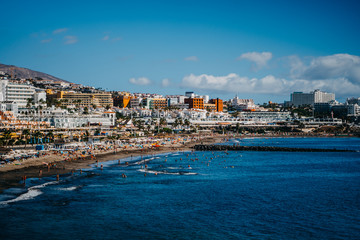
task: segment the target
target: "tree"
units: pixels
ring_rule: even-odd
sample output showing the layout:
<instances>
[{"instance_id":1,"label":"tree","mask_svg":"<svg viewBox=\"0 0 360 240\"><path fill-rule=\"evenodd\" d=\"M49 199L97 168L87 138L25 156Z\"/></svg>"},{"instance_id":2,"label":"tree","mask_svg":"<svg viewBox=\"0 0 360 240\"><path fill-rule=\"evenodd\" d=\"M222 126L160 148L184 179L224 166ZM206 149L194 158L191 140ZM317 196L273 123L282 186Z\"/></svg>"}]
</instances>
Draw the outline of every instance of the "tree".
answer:
<instances>
[{"instance_id":1,"label":"tree","mask_svg":"<svg viewBox=\"0 0 360 240\"><path fill-rule=\"evenodd\" d=\"M39 101L40 104L45 104L47 102L45 100L41 98Z\"/></svg>"},{"instance_id":2,"label":"tree","mask_svg":"<svg viewBox=\"0 0 360 240\"><path fill-rule=\"evenodd\" d=\"M9 129L7 129L3 132L2 137L2 142L6 145L4 146L8 146L8 144L9 144L12 137L12 135L13 131Z\"/></svg>"},{"instance_id":3,"label":"tree","mask_svg":"<svg viewBox=\"0 0 360 240\"><path fill-rule=\"evenodd\" d=\"M96 136L100 135L100 129L96 129L94 133L95 137Z\"/></svg>"},{"instance_id":4,"label":"tree","mask_svg":"<svg viewBox=\"0 0 360 240\"><path fill-rule=\"evenodd\" d=\"M54 99L54 103L56 107L60 107L62 102L60 102L62 101L58 99Z\"/></svg>"},{"instance_id":5,"label":"tree","mask_svg":"<svg viewBox=\"0 0 360 240\"><path fill-rule=\"evenodd\" d=\"M46 138L50 139L53 143L54 140L54 136L53 131L49 131L46 135Z\"/></svg>"},{"instance_id":6,"label":"tree","mask_svg":"<svg viewBox=\"0 0 360 240\"><path fill-rule=\"evenodd\" d=\"M21 138L24 139L25 147L26 149L26 145L28 140L31 136L31 133L29 129L24 129L22 132Z\"/></svg>"},{"instance_id":7,"label":"tree","mask_svg":"<svg viewBox=\"0 0 360 240\"><path fill-rule=\"evenodd\" d=\"M76 107L79 108L82 101L81 99L78 99L74 101Z\"/></svg>"},{"instance_id":8,"label":"tree","mask_svg":"<svg viewBox=\"0 0 360 240\"><path fill-rule=\"evenodd\" d=\"M173 124L173 127L176 128L179 124L179 120L180 119L176 118Z\"/></svg>"},{"instance_id":9,"label":"tree","mask_svg":"<svg viewBox=\"0 0 360 240\"><path fill-rule=\"evenodd\" d=\"M159 124L162 126L167 125L167 122L165 118L161 118Z\"/></svg>"},{"instance_id":10,"label":"tree","mask_svg":"<svg viewBox=\"0 0 360 240\"><path fill-rule=\"evenodd\" d=\"M34 105L34 101L33 98L28 98L27 101L26 107L29 108Z\"/></svg>"},{"instance_id":11,"label":"tree","mask_svg":"<svg viewBox=\"0 0 360 240\"><path fill-rule=\"evenodd\" d=\"M42 138L44 134L41 132L41 131L37 130L33 133L33 135L36 140L37 143L38 141L38 140Z\"/></svg>"},{"instance_id":12,"label":"tree","mask_svg":"<svg viewBox=\"0 0 360 240\"><path fill-rule=\"evenodd\" d=\"M58 133L57 136L58 139L62 139L63 137L63 133Z\"/></svg>"},{"instance_id":13,"label":"tree","mask_svg":"<svg viewBox=\"0 0 360 240\"><path fill-rule=\"evenodd\" d=\"M186 126L190 126L190 121L187 119L184 120L184 125Z\"/></svg>"}]
</instances>

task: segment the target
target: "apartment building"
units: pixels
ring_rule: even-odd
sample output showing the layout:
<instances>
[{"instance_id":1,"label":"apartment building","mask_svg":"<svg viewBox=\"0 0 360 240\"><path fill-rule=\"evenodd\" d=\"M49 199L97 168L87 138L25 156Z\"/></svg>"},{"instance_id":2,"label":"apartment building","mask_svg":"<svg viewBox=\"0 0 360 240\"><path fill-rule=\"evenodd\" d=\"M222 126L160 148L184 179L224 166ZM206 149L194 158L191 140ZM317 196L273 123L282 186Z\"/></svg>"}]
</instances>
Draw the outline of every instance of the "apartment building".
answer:
<instances>
[{"instance_id":1,"label":"apartment building","mask_svg":"<svg viewBox=\"0 0 360 240\"><path fill-rule=\"evenodd\" d=\"M88 107L92 105L104 107L113 107L113 101L112 97L110 93L83 93L67 92L61 91L56 94L56 98L63 101L61 101L61 105L64 106L77 105L83 107Z\"/></svg>"},{"instance_id":2,"label":"apartment building","mask_svg":"<svg viewBox=\"0 0 360 240\"><path fill-rule=\"evenodd\" d=\"M167 107L168 107L168 100L165 98L156 98L152 99L153 103L152 101L152 107L155 109L163 109Z\"/></svg>"},{"instance_id":3,"label":"apartment building","mask_svg":"<svg viewBox=\"0 0 360 240\"><path fill-rule=\"evenodd\" d=\"M223 100L218 98L214 99L210 99L209 102L210 104L214 104L216 107L215 111L220 112L224 111L223 110Z\"/></svg>"},{"instance_id":4,"label":"apartment building","mask_svg":"<svg viewBox=\"0 0 360 240\"><path fill-rule=\"evenodd\" d=\"M335 100L335 94L333 93L329 93L323 92L318 89L314 91L309 93L297 92L295 92L290 95L290 105L296 106L297 107L305 105L309 105L314 106L315 103L325 103L330 102Z\"/></svg>"},{"instance_id":5,"label":"apartment building","mask_svg":"<svg viewBox=\"0 0 360 240\"><path fill-rule=\"evenodd\" d=\"M192 109L204 109L204 99L202 98L187 98L186 100L185 98L185 103L188 104L189 104L189 108Z\"/></svg>"}]
</instances>

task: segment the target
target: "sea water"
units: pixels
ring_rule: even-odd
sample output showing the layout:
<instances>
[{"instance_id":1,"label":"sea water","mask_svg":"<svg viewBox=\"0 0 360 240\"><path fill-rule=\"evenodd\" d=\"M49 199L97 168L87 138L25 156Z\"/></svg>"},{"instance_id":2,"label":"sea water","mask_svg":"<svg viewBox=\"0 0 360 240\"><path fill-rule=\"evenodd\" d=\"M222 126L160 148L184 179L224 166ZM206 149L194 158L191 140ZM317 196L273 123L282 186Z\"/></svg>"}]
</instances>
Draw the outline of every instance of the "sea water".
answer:
<instances>
[{"instance_id":1,"label":"sea water","mask_svg":"<svg viewBox=\"0 0 360 240\"><path fill-rule=\"evenodd\" d=\"M117 161L105 162L103 170L94 166L90 169L70 175L63 175L58 183L54 177L29 180L26 187L9 189L0 195L0 239L359 239L360 233L360 152L329 153L269 152L201 152L195 151L146 156L123 160L119 166ZM360 138L250 138L248 139L233 139L223 144L257 145L291 147L315 147L360 150ZM129 161L130 165L125 165L124 161Z\"/></svg>"}]
</instances>

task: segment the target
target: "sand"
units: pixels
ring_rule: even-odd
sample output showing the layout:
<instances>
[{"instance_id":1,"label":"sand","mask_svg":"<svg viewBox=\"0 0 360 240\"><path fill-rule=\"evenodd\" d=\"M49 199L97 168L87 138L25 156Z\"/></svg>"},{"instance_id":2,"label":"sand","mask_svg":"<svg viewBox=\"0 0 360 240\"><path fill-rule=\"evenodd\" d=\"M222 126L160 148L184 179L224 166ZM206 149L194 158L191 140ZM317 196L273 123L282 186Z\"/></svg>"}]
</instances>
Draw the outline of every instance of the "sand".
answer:
<instances>
[{"instance_id":1,"label":"sand","mask_svg":"<svg viewBox=\"0 0 360 240\"><path fill-rule=\"evenodd\" d=\"M97 161L99 166L104 162L114 160L119 160L133 156L134 157L144 155L158 154L171 152L186 151L190 151L194 145L200 142L189 142L184 144L186 145L180 144L166 145L158 148L142 150L140 149L118 150L116 152L113 150L102 152L96 152L96 159L89 156L84 158L70 161L65 161L65 157L60 155L52 155L52 154L32 159L28 159L22 162L21 165L6 165L0 169L0 192L7 188L24 186L23 182L23 178L25 175L27 179L32 178L39 178L57 175L61 176L62 175L88 168ZM203 137L201 141L205 144L220 142L225 136L211 136ZM52 165L49 169L46 164ZM126 164L123 160L121 163Z\"/></svg>"}]
</instances>

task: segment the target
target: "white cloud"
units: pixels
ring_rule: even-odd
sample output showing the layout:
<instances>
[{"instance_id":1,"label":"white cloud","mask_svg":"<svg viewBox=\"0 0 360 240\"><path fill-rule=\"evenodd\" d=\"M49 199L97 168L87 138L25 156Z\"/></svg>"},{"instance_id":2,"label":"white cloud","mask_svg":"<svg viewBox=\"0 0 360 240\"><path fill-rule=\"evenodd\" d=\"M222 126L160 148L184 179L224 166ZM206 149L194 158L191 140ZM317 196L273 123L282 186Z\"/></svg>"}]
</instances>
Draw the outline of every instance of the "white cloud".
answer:
<instances>
[{"instance_id":1,"label":"white cloud","mask_svg":"<svg viewBox=\"0 0 360 240\"><path fill-rule=\"evenodd\" d=\"M147 85L151 84L151 82L148 78L142 77L138 78L133 78L129 79L129 81L131 84L138 85Z\"/></svg>"},{"instance_id":2,"label":"white cloud","mask_svg":"<svg viewBox=\"0 0 360 240\"><path fill-rule=\"evenodd\" d=\"M360 57L358 56L346 54L337 54L315 58L306 66L300 59L296 59L296 57L291 58L291 64L290 62L292 77L297 78L302 78L310 80L324 80L344 78L351 82L355 84L360 84Z\"/></svg>"},{"instance_id":3,"label":"white cloud","mask_svg":"<svg viewBox=\"0 0 360 240\"><path fill-rule=\"evenodd\" d=\"M325 91L334 92L339 95L356 94L360 93L360 85L356 85L345 78L341 78L325 80L294 79L290 80L282 78L278 78L271 75L268 75L262 78L254 78L242 77L234 73L232 73L225 76L216 76L204 74L198 76L191 74L183 78L181 86L188 88L220 91L234 93L252 93L269 94L286 95L296 91L302 91L307 92L312 91L315 89L320 89Z\"/></svg>"},{"instance_id":4,"label":"white cloud","mask_svg":"<svg viewBox=\"0 0 360 240\"><path fill-rule=\"evenodd\" d=\"M109 35L107 35L103 37L102 40L107 41L105 40L109 40Z\"/></svg>"},{"instance_id":5,"label":"white cloud","mask_svg":"<svg viewBox=\"0 0 360 240\"><path fill-rule=\"evenodd\" d=\"M183 60L188 61L198 61L199 60L197 56L190 56L188 57L187 57Z\"/></svg>"},{"instance_id":6,"label":"white cloud","mask_svg":"<svg viewBox=\"0 0 360 240\"><path fill-rule=\"evenodd\" d=\"M247 52L249 53L245 53L238 57L237 60L241 60L245 59L255 63L254 70L258 70L266 66L268 61L271 59L272 59L272 53L270 52Z\"/></svg>"},{"instance_id":7,"label":"white cloud","mask_svg":"<svg viewBox=\"0 0 360 240\"><path fill-rule=\"evenodd\" d=\"M64 38L65 40L65 44L73 44L77 42L78 42L78 38L75 36L65 36Z\"/></svg>"},{"instance_id":8,"label":"white cloud","mask_svg":"<svg viewBox=\"0 0 360 240\"><path fill-rule=\"evenodd\" d=\"M41 43L49 43L53 40L51 38L49 39L45 39L41 40Z\"/></svg>"},{"instance_id":9,"label":"white cloud","mask_svg":"<svg viewBox=\"0 0 360 240\"><path fill-rule=\"evenodd\" d=\"M69 28L59 28L61 29L57 29L53 31L53 34L57 34L66 32L68 29Z\"/></svg>"},{"instance_id":10,"label":"white cloud","mask_svg":"<svg viewBox=\"0 0 360 240\"><path fill-rule=\"evenodd\" d=\"M345 54L336 54L334 55L318 57L306 61L296 56L288 57L290 65L290 76L286 78L282 78L270 75L260 78L252 78L232 73L225 76L215 76L206 74L198 75L191 74L183 78L181 85L183 87L204 90L209 90L236 93L270 94L287 95L295 91L309 92L318 89L329 92L333 92L338 96L344 97L353 95L358 96L360 92L360 56ZM270 52L266 58L266 54L250 53L241 55L241 59L251 59L259 66L265 66L267 61L272 58ZM258 57L265 55L265 58Z\"/></svg>"},{"instance_id":11,"label":"white cloud","mask_svg":"<svg viewBox=\"0 0 360 240\"><path fill-rule=\"evenodd\" d=\"M171 83L169 79L163 79L161 83L162 87L168 87L170 84Z\"/></svg>"}]
</instances>

